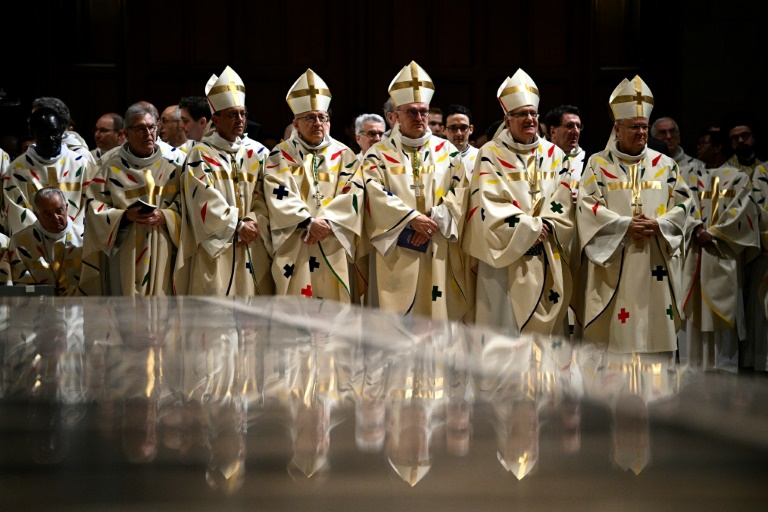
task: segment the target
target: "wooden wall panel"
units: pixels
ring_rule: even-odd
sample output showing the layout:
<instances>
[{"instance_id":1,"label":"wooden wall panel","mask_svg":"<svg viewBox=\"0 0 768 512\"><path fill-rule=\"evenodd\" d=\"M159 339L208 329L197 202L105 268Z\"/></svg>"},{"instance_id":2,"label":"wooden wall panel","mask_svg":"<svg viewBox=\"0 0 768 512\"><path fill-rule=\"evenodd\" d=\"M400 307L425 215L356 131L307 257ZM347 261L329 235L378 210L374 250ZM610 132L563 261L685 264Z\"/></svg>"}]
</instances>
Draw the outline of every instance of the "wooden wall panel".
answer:
<instances>
[{"instance_id":1,"label":"wooden wall panel","mask_svg":"<svg viewBox=\"0 0 768 512\"><path fill-rule=\"evenodd\" d=\"M0 88L20 99L22 107L0 109L0 134L23 131L28 107L36 96L58 96L68 103L87 140L91 139L90 128L102 112L123 112L130 103L144 98L161 109L187 95L202 95L208 78L229 64L245 79L248 107L265 134L280 134L292 116L284 99L289 87L309 66L322 76L334 93L332 135L346 142L345 128L360 112L380 112L392 77L413 59L429 72L436 84L435 104L443 108L452 103L463 103L472 109L477 134L502 115L495 94L502 81L520 66L532 76L542 92L541 114L559 103L573 103L584 110L584 146L593 151L604 146L611 124L606 101L620 79L640 73L657 97L657 113L667 113L700 121L732 108L766 109L761 97L764 71L760 19L750 6L708 11L692 0L555 0L535 2L516 0L505 2L446 0L441 2L393 0L387 4L327 0L280 2L185 0L64 0L45 2L5 2L3 16L29 31L16 47L7 47L19 56L0 67ZM725 33L739 27L740 41L724 44L712 35ZM734 74L741 76L736 89L713 99L710 90L726 90ZM691 86L703 73L712 77L716 87ZM702 112L705 105L716 111Z\"/></svg>"}]
</instances>

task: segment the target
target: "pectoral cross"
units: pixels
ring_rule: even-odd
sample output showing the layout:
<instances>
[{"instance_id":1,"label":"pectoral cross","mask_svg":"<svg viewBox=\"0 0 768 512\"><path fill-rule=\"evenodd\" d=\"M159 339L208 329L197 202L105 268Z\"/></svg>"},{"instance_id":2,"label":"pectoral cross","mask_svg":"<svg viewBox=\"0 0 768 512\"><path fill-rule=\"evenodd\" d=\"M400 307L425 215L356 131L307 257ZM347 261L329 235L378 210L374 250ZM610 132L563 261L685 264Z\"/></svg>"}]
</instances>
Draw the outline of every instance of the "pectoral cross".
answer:
<instances>
[{"instance_id":1,"label":"pectoral cross","mask_svg":"<svg viewBox=\"0 0 768 512\"><path fill-rule=\"evenodd\" d=\"M315 193L311 196L316 199L318 207L322 206L322 200L325 196L316 188L316 189Z\"/></svg>"},{"instance_id":2,"label":"pectoral cross","mask_svg":"<svg viewBox=\"0 0 768 512\"><path fill-rule=\"evenodd\" d=\"M535 153L533 155L528 157L526 164L529 184L529 193L532 196L531 201L533 205L533 211L536 216L539 212L542 199L540 195L537 200L537 194L542 194L538 186L538 182L541 173L537 169L537 157Z\"/></svg>"},{"instance_id":3,"label":"pectoral cross","mask_svg":"<svg viewBox=\"0 0 768 512\"><path fill-rule=\"evenodd\" d=\"M642 203L640 193L640 179L638 175L638 164L629 164L630 177L632 184L632 201L631 205L633 208L633 215L638 215L642 213Z\"/></svg>"},{"instance_id":4,"label":"pectoral cross","mask_svg":"<svg viewBox=\"0 0 768 512\"><path fill-rule=\"evenodd\" d=\"M424 185L415 181L414 184L410 185L410 189L414 190L415 196L418 197L421 195L420 190L424 188ZM417 176L414 176L414 180L418 179Z\"/></svg>"}]
</instances>

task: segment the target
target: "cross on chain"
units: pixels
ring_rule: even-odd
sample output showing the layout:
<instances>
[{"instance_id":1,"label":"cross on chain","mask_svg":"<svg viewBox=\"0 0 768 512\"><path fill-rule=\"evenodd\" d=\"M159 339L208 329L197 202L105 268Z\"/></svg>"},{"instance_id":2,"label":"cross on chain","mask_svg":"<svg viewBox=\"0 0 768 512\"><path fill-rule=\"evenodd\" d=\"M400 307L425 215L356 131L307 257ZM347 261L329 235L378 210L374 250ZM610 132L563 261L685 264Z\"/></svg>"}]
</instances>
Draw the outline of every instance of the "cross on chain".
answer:
<instances>
[{"instance_id":1,"label":"cross on chain","mask_svg":"<svg viewBox=\"0 0 768 512\"><path fill-rule=\"evenodd\" d=\"M322 206L322 200L325 196L316 188L316 192L311 196L316 199L317 205L318 207Z\"/></svg>"}]
</instances>

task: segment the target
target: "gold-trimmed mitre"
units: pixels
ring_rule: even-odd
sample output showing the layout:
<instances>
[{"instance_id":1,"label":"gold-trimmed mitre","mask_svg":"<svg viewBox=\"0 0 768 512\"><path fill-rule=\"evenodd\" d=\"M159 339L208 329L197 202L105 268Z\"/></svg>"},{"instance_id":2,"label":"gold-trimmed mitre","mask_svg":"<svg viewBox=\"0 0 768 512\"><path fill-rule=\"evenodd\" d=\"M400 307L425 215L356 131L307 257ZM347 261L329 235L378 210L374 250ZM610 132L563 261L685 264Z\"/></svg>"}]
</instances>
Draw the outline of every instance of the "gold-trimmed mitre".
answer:
<instances>
[{"instance_id":1,"label":"gold-trimmed mitre","mask_svg":"<svg viewBox=\"0 0 768 512\"><path fill-rule=\"evenodd\" d=\"M535 83L528 74L519 68L512 77L509 77L502 83L497 92L497 97L503 109L505 114L519 107L530 105L537 109L540 101L540 93Z\"/></svg>"},{"instance_id":2,"label":"gold-trimmed mitre","mask_svg":"<svg viewBox=\"0 0 768 512\"><path fill-rule=\"evenodd\" d=\"M331 93L327 85L320 76L314 73L311 69L307 69L307 71L301 75L291 87L285 99L295 116L305 112L318 110L327 112L332 98Z\"/></svg>"},{"instance_id":3,"label":"gold-trimmed mitre","mask_svg":"<svg viewBox=\"0 0 768 512\"><path fill-rule=\"evenodd\" d=\"M224 109L232 107L245 107L245 86L239 75L231 68L227 66L220 76L213 74L206 85L205 92L212 114Z\"/></svg>"},{"instance_id":4,"label":"gold-trimmed mitre","mask_svg":"<svg viewBox=\"0 0 768 512\"><path fill-rule=\"evenodd\" d=\"M639 117L650 118L654 103L653 95L648 87L642 79L637 75L630 81L625 78L614 90L610 97L609 103L615 120Z\"/></svg>"},{"instance_id":5,"label":"gold-trimmed mitre","mask_svg":"<svg viewBox=\"0 0 768 512\"><path fill-rule=\"evenodd\" d=\"M435 91L435 88L431 78L424 69L419 66L414 60L408 65L403 67L389 85L388 92L396 106L411 103L430 103Z\"/></svg>"}]
</instances>

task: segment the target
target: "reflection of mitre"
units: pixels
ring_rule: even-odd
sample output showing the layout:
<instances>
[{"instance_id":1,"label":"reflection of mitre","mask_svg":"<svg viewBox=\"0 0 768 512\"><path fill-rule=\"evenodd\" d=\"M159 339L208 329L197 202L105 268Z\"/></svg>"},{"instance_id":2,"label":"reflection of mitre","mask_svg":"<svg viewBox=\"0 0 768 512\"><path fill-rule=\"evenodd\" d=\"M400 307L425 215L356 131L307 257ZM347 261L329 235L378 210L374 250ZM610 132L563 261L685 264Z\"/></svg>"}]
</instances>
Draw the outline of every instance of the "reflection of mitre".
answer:
<instances>
[{"instance_id":1,"label":"reflection of mitre","mask_svg":"<svg viewBox=\"0 0 768 512\"><path fill-rule=\"evenodd\" d=\"M639 76L635 76L632 81L625 79L616 87L610 97L609 103L613 113L615 120L639 117L650 118L651 113L654 103L653 95L647 86Z\"/></svg>"},{"instance_id":2,"label":"reflection of mitre","mask_svg":"<svg viewBox=\"0 0 768 512\"><path fill-rule=\"evenodd\" d=\"M435 90L432 80L425 70L413 61L408 65L403 67L397 76L391 82L388 89L389 94L397 107L404 104L421 102L429 104L434 94Z\"/></svg>"},{"instance_id":3,"label":"reflection of mitre","mask_svg":"<svg viewBox=\"0 0 768 512\"><path fill-rule=\"evenodd\" d=\"M410 463L409 462L390 459L390 464L403 480L413 487L431 470L431 461L427 460Z\"/></svg>"},{"instance_id":4,"label":"reflection of mitre","mask_svg":"<svg viewBox=\"0 0 768 512\"><path fill-rule=\"evenodd\" d=\"M291 461L307 478L311 477L322 470L327 469L328 458L325 455L303 453L301 454L294 454L294 455Z\"/></svg>"},{"instance_id":5,"label":"reflection of mitre","mask_svg":"<svg viewBox=\"0 0 768 512\"><path fill-rule=\"evenodd\" d=\"M310 111L318 110L327 112L332 98L331 93L326 83L309 68L305 73L301 75L291 87L286 97L286 100L295 116L296 115Z\"/></svg>"},{"instance_id":6,"label":"reflection of mitre","mask_svg":"<svg viewBox=\"0 0 768 512\"><path fill-rule=\"evenodd\" d=\"M651 455L650 451L649 426L647 404L640 396L622 394L615 407L614 414L612 457L613 461L624 470L631 470L636 476L645 468L650 461Z\"/></svg>"},{"instance_id":7,"label":"reflection of mitre","mask_svg":"<svg viewBox=\"0 0 768 512\"><path fill-rule=\"evenodd\" d=\"M538 109L540 98L539 90L530 76L521 69L518 69L512 77L509 77L502 83L497 92L497 97L505 113L505 114L519 107L530 105Z\"/></svg>"},{"instance_id":8,"label":"reflection of mitre","mask_svg":"<svg viewBox=\"0 0 768 512\"><path fill-rule=\"evenodd\" d=\"M538 421L536 405L532 400L525 399L506 404L497 411L500 423L497 427L497 432L499 447L497 455L499 461L506 470L514 474L519 481L529 474L537 463L539 454Z\"/></svg>"},{"instance_id":9,"label":"reflection of mitre","mask_svg":"<svg viewBox=\"0 0 768 512\"><path fill-rule=\"evenodd\" d=\"M231 68L227 66L220 76L212 75L205 87L205 92L212 114L224 109L232 107L241 107L245 105L245 87L243 82L237 73Z\"/></svg>"}]
</instances>

